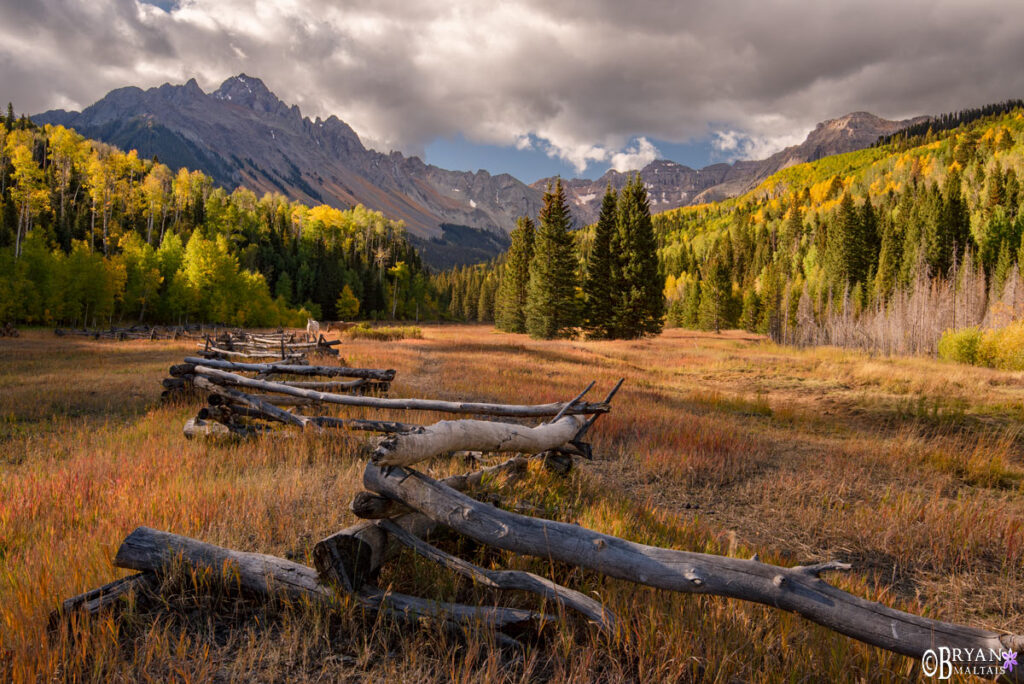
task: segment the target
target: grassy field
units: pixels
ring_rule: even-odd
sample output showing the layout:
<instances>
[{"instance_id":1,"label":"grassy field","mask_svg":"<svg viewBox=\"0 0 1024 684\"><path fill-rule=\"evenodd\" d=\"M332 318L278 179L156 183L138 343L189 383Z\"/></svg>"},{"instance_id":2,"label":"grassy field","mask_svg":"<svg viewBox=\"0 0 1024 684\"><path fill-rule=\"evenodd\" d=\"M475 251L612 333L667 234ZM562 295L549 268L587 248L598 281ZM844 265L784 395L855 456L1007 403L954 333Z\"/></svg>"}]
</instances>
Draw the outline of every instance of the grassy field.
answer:
<instances>
[{"instance_id":1,"label":"grassy field","mask_svg":"<svg viewBox=\"0 0 1024 684\"><path fill-rule=\"evenodd\" d=\"M920 672L914 661L860 644L788 614L732 600L671 594L451 540L443 545L483 565L529 569L600 597L620 616L622 630L607 638L572 619L523 637L523 650L500 650L488 633L453 634L377 620L342 600L332 609L248 602L223 585L199 592L187 572L168 579L159 597L145 597L115 616L73 621L48 634L47 616L60 600L120 577L110 560L123 537L142 524L239 549L264 552L307 562L314 542L353 521L347 505L358 489L367 438L356 435L323 440L271 438L225 447L184 440L180 428L197 407L159 403L160 377L190 349L185 342L96 342L31 332L0 342L0 681L426 681L904 681ZM886 359L833 349L793 350L737 333L713 335L672 329L656 339L631 342L537 342L482 327L423 327L423 338L397 341L344 340L341 353L349 365L396 368L392 395L539 402L566 400L595 378L599 397L621 376L627 380L612 409L591 432L597 457L561 479L539 468L502 495L502 503L646 543L793 564L837 558L854 563L854 572L828 579L848 591L929 616L1024 633L1024 506L1024 375L920 359ZM538 607L532 595L494 593L409 555L387 567L380 581L399 590L438 599ZM441 474L466 468L455 461L433 466Z\"/></svg>"}]
</instances>

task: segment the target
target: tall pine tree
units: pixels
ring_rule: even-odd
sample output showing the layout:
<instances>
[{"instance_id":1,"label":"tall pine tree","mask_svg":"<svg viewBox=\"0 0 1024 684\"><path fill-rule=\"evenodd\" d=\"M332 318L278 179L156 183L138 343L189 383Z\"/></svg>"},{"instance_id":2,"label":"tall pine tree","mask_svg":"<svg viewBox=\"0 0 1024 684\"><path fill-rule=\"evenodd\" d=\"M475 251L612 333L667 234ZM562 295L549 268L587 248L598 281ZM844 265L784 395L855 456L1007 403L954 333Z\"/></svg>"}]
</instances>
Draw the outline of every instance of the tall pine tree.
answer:
<instances>
[{"instance_id":1,"label":"tall pine tree","mask_svg":"<svg viewBox=\"0 0 1024 684\"><path fill-rule=\"evenodd\" d=\"M619 267L613 270L613 285L617 291L617 306L614 336L629 339L660 333L663 327L665 310L664 281L660 271L657 253L657 243L654 233L646 187L637 173L623 189L618 202L616 239L613 243L613 253L618 255Z\"/></svg>"},{"instance_id":2,"label":"tall pine tree","mask_svg":"<svg viewBox=\"0 0 1024 684\"><path fill-rule=\"evenodd\" d=\"M580 316L575 294L577 261L575 253L573 237L570 233L571 221L563 185L559 178L553 191L549 188L545 194L539 218L540 226L536 236L534 254L530 266L530 274L526 312L526 330L532 337L544 339L567 336L578 326Z\"/></svg>"},{"instance_id":3,"label":"tall pine tree","mask_svg":"<svg viewBox=\"0 0 1024 684\"><path fill-rule=\"evenodd\" d=\"M595 231L593 245L587 261L583 290L585 297L585 328L591 337L606 339L614 336L617 303L615 290L613 284L613 274L616 256L611 249L617 226L617 203L616 194L609 182L604 197Z\"/></svg>"},{"instance_id":4,"label":"tall pine tree","mask_svg":"<svg viewBox=\"0 0 1024 684\"><path fill-rule=\"evenodd\" d=\"M496 296L495 311L495 323L498 328L507 332L520 333L526 332L526 308L531 261L533 257L535 237L535 229L533 221L527 217L522 217L517 220L517 228L510 233L511 243L505 263L503 276Z\"/></svg>"}]
</instances>

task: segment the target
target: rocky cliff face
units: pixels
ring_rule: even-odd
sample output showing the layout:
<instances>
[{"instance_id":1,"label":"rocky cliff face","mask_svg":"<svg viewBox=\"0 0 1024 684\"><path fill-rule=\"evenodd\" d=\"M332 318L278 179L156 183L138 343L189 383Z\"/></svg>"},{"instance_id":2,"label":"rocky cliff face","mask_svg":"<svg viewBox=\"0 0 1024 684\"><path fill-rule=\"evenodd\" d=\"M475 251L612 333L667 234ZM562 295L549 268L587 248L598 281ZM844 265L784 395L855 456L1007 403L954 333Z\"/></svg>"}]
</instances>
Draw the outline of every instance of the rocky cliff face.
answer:
<instances>
[{"instance_id":1,"label":"rocky cliff face","mask_svg":"<svg viewBox=\"0 0 1024 684\"><path fill-rule=\"evenodd\" d=\"M334 116L326 120L303 118L297 106L287 107L258 79L243 74L226 80L215 93L205 93L193 79L181 86L165 85L147 90L130 87L116 90L82 112L52 111L33 117L37 122L67 125L86 135L150 157L154 155L173 168L184 166L201 169L228 189L244 185L258 192L275 191L301 201L346 207L359 203L404 221L410 233L423 239L444 239L443 224L501 232L511 230L518 215L537 215L541 194L508 175L446 171L398 153L384 154L365 148L354 130Z\"/></svg>"},{"instance_id":2,"label":"rocky cliff face","mask_svg":"<svg viewBox=\"0 0 1024 684\"><path fill-rule=\"evenodd\" d=\"M823 157L863 149L870 146L880 137L926 119L922 117L900 121L890 121L865 112L857 112L820 123L801 144L789 147L764 160L714 164L698 170L666 160L656 160L639 171L648 188L652 212L664 211L678 207L721 200L743 194L777 171L797 164L814 161ZM576 179L565 182L568 197L580 222L586 224L596 221L603 195L608 184L617 189L624 185L628 175L611 170L595 181ZM531 186L541 191L554 179L542 179Z\"/></svg>"}]
</instances>

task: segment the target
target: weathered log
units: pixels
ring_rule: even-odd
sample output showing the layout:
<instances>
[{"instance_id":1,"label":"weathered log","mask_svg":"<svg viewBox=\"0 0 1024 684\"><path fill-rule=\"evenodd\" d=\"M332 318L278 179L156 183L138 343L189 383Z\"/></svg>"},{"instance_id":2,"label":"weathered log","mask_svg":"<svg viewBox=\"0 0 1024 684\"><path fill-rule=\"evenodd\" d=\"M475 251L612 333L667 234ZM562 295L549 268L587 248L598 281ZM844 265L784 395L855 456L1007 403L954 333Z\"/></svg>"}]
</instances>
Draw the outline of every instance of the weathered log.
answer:
<instances>
[{"instance_id":1,"label":"weathered log","mask_svg":"<svg viewBox=\"0 0 1024 684\"><path fill-rule=\"evenodd\" d=\"M183 433L186 439L193 439L197 437L210 438L223 438L235 436L239 433L230 427L218 422L212 422L198 417L187 420L183 428Z\"/></svg>"},{"instance_id":2,"label":"weathered log","mask_svg":"<svg viewBox=\"0 0 1024 684\"><path fill-rule=\"evenodd\" d=\"M237 351L227 350L217 347L211 346L202 352L210 359L218 360L230 357L243 358L260 358L275 359L287 364L294 364L305 359L304 355L287 353L283 355L278 352L250 351Z\"/></svg>"},{"instance_id":3,"label":"weathered log","mask_svg":"<svg viewBox=\"0 0 1024 684\"><path fill-rule=\"evenodd\" d=\"M289 599L328 601L334 596L332 589L319 582L315 569L288 560L264 554L236 551L190 538L139 526L123 541L114 559L114 566L159 574L167 571L180 562L230 578L244 591L262 597L283 596ZM466 624L478 624L498 629L520 626L537 621L550 621L550 617L527 610L498 607L480 607L438 602L376 589L361 587L353 596L362 606L375 610L386 610L391 614L413 620L432 618Z\"/></svg>"},{"instance_id":4,"label":"weathered log","mask_svg":"<svg viewBox=\"0 0 1024 684\"><path fill-rule=\"evenodd\" d=\"M322 391L345 391L358 389L368 384L367 380L363 379L356 379L349 381L282 381L282 383L292 387L297 387L307 389L312 389Z\"/></svg>"},{"instance_id":5,"label":"weathered log","mask_svg":"<svg viewBox=\"0 0 1024 684\"><path fill-rule=\"evenodd\" d=\"M422 426L400 422L359 419L346 419L331 417L309 416L309 420L319 426L329 428L338 428L357 431L363 431L387 433L404 433L419 430Z\"/></svg>"},{"instance_id":6,"label":"weathered log","mask_svg":"<svg viewBox=\"0 0 1024 684\"><path fill-rule=\"evenodd\" d=\"M49 627L52 631L58 626L61 620L70 617L73 613L80 612L93 615L114 606L127 597L140 592L154 589L158 583L156 576L150 572L143 572L127 576L63 601L60 607L52 612L49 617Z\"/></svg>"},{"instance_id":7,"label":"weathered log","mask_svg":"<svg viewBox=\"0 0 1024 684\"><path fill-rule=\"evenodd\" d=\"M396 432L405 432L421 428L420 426L395 422L358 419L344 419L331 417L303 416L310 422L320 427L345 429L355 431L363 431L389 433ZM277 417L245 405L232 403L215 403L199 410L198 417L205 420L210 419L223 423L230 423L236 417L251 418L281 422Z\"/></svg>"},{"instance_id":8,"label":"weathered log","mask_svg":"<svg viewBox=\"0 0 1024 684\"><path fill-rule=\"evenodd\" d=\"M399 547L386 533L371 521L361 521L322 540L315 545L313 551L314 562L322 580L346 588L362 585L373 581L385 561L395 553ZM515 457L500 464L473 473L453 476L444 480L447 485L458 490L467 490L478 487L485 478L506 475L513 477L525 471L528 461L521 457ZM435 522L418 512L412 512L394 517L394 522L418 538L426 539L439 527Z\"/></svg>"},{"instance_id":9,"label":"weathered log","mask_svg":"<svg viewBox=\"0 0 1024 684\"><path fill-rule=\"evenodd\" d=\"M509 480L524 474L529 460L524 457L514 457L494 466L466 474L453 475L443 479L442 482L456 490L465 492L480 486L484 479L489 477L508 476ZM356 494L349 508L359 518L369 520L391 518L416 511L400 501L363 490Z\"/></svg>"},{"instance_id":10,"label":"weathered log","mask_svg":"<svg viewBox=\"0 0 1024 684\"><path fill-rule=\"evenodd\" d=\"M253 395L239 392L239 394L252 398L256 398L274 406L281 407L301 406L305 407L317 405L316 401L295 397L272 395ZM225 395L211 394L208 398L208 402L212 405L216 405L220 403L228 404L233 402Z\"/></svg>"},{"instance_id":11,"label":"weathered log","mask_svg":"<svg viewBox=\"0 0 1024 684\"><path fill-rule=\"evenodd\" d=\"M216 385L205 378L197 375L194 380L196 387L207 390L270 416L284 423L297 426L304 429L308 426L317 427L311 423L307 417L285 411L259 398Z\"/></svg>"},{"instance_id":12,"label":"weathered log","mask_svg":"<svg viewBox=\"0 0 1024 684\"><path fill-rule=\"evenodd\" d=\"M332 394L292 387L276 382L254 379L219 370L210 366L196 365L196 372L220 383L294 396L313 399L320 402L354 406L364 406L383 409L420 410L452 413L475 414L515 417L537 417L554 416L564 409L564 403L537 405L509 405L482 403L439 401L435 400L362 397ZM565 411L566 414L577 415L608 412L609 408L604 404L580 403Z\"/></svg>"},{"instance_id":13,"label":"weathered log","mask_svg":"<svg viewBox=\"0 0 1024 684\"><path fill-rule=\"evenodd\" d=\"M441 454L458 451L509 452L533 454L550 450L560 446L572 439L584 422L583 417L566 415L551 423L530 427L515 424L475 420L441 421L415 432L390 435L380 441L372 457L374 464L386 466L407 466Z\"/></svg>"},{"instance_id":14,"label":"weathered log","mask_svg":"<svg viewBox=\"0 0 1024 684\"><path fill-rule=\"evenodd\" d=\"M850 569L848 563L830 562L785 568L748 560L643 545L570 524L523 516L483 504L417 471L395 468L384 470L370 463L364 471L364 485L370 490L401 501L439 523L481 543L510 551L566 563L640 584L680 592L716 595L750 601L794 612L814 622L871 645L920 659L928 650L941 647L981 649L985 655L1024 648L1024 636L1010 635L921 617L849 594L824 582L819 576L824 571ZM1023 668L1013 673L1014 681L1024 681Z\"/></svg>"},{"instance_id":15,"label":"weathered log","mask_svg":"<svg viewBox=\"0 0 1024 684\"><path fill-rule=\"evenodd\" d=\"M574 443L582 440L601 414L594 414L587 419L573 439ZM625 378L620 378L602 402L609 405L621 387L624 382Z\"/></svg>"},{"instance_id":16,"label":"weathered log","mask_svg":"<svg viewBox=\"0 0 1024 684\"><path fill-rule=\"evenodd\" d=\"M190 385L191 380L183 377L177 378L176 376L171 378L166 378L162 379L161 384L165 389L184 390Z\"/></svg>"},{"instance_id":17,"label":"weathered log","mask_svg":"<svg viewBox=\"0 0 1024 684\"><path fill-rule=\"evenodd\" d=\"M210 360L197 357L185 357L185 365L192 366L188 373L194 373L195 365L202 365L220 370L237 371L249 371L267 374L286 374L304 376L345 377L360 378L390 382L394 380L396 371L392 369L375 369L332 366L293 365L270 363L246 363L221 360Z\"/></svg>"},{"instance_id":18,"label":"weathered log","mask_svg":"<svg viewBox=\"0 0 1024 684\"><path fill-rule=\"evenodd\" d=\"M407 532L404 528L387 519L383 519L376 524L400 542L422 556L488 587L505 590L522 590L538 594L579 612L607 632L614 631L615 616L599 602L577 591L558 584L548 579L529 572L509 570L502 571L485 569L441 550Z\"/></svg>"}]
</instances>

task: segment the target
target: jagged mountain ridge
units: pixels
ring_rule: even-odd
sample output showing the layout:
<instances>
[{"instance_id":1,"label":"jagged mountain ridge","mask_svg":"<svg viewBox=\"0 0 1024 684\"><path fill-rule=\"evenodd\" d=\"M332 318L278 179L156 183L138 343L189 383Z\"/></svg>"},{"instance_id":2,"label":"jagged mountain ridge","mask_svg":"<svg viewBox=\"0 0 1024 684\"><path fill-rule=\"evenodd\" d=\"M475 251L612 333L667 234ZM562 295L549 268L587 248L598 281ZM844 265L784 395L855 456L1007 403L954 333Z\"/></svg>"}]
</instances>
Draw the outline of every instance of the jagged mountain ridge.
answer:
<instances>
[{"instance_id":1,"label":"jagged mountain ridge","mask_svg":"<svg viewBox=\"0 0 1024 684\"><path fill-rule=\"evenodd\" d=\"M866 112L856 112L820 123L801 144L786 148L763 160L713 164L698 170L664 159L655 160L639 171L648 188L652 212L665 211L683 206L717 201L743 194L776 172L797 164L815 161L824 157L863 149L872 145L883 135L888 135L908 126L925 121L930 117L920 117L898 121L887 120ZM580 179L564 181L569 199L579 220L585 224L596 221L605 189L609 183L618 190L625 184L630 174L611 170L595 181ZM533 189L542 190L555 179L546 178L532 184Z\"/></svg>"},{"instance_id":2,"label":"jagged mountain ridge","mask_svg":"<svg viewBox=\"0 0 1024 684\"><path fill-rule=\"evenodd\" d=\"M541 194L507 174L447 171L396 152L384 154L365 148L354 130L334 115L325 120L304 118L297 106L288 107L258 79L243 74L227 79L215 92L205 93L193 79L181 86L167 84L146 90L133 87L119 88L79 113L56 110L32 117L39 123L59 124L76 129L79 133L150 157L154 155L173 168L187 167L207 172L218 184L230 189L243 185L257 191L277 191L299 201L345 207L359 203L405 222L410 233L422 239L444 239L443 224L507 233L518 216L538 213Z\"/></svg>"},{"instance_id":3,"label":"jagged mountain ridge","mask_svg":"<svg viewBox=\"0 0 1024 684\"><path fill-rule=\"evenodd\" d=\"M445 170L397 152L385 154L366 148L352 128L336 117L310 119L277 98L260 79L241 74L227 79L215 92L205 93L194 79L180 86L168 84L146 90L133 87L118 88L81 112L52 111L32 117L39 123L61 124L78 130L82 134L160 160L174 169L185 167L202 170L229 190L243 185L258 192L275 191L300 201L346 207L359 203L405 222L412 238L437 266L485 259L501 248L518 215L537 216L547 178L528 186L510 175ZM793 165L869 146L879 138L927 117L893 122L862 111L819 124L800 145L789 147L764 160L714 164L698 170L668 160L658 159L640 170L650 193L652 212L740 195L777 171ZM606 184L621 189L629 174L611 170L597 180L575 179L564 180L577 225L595 222Z\"/></svg>"}]
</instances>

